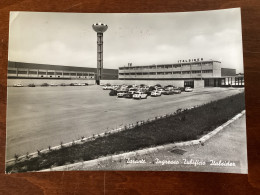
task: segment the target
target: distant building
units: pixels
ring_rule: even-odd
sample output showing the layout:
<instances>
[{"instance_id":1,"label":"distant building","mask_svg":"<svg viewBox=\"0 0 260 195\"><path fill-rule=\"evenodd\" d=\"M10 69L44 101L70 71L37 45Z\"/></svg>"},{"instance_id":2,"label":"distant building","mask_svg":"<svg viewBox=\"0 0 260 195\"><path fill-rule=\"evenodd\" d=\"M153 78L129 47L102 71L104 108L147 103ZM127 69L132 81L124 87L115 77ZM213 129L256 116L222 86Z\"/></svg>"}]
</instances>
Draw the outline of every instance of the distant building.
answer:
<instances>
[{"instance_id":1,"label":"distant building","mask_svg":"<svg viewBox=\"0 0 260 195\"><path fill-rule=\"evenodd\" d=\"M9 61L8 64L8 78L32 79L62 79L66 80L69 79L90 80L94 80L96 79L96 75L97 69L95 68L82 67L66 66L57 65L41 64L29 63L17 62ZM102 79L107 80L113 80L118 79L118 70L116 69L103 69L102 75Z\"/></svg>"},{"instance_id":2,"label":"distant building","mask_svg":"<svg viewBox=\"0 0 260 195\"><path fill-rule=\"evenodd\" d=\"M212 60L207 61L200 61L180 63L168 64L155 65L139 66L135 66L119 67L119 80L184 80L184 86L194 87L194 80L204 80L204 87L211 86L221 86L233 84L244 85L243 77L236 77L236 70L228 68L221 68L221 62Z\"/></svg>"}]
</instances>

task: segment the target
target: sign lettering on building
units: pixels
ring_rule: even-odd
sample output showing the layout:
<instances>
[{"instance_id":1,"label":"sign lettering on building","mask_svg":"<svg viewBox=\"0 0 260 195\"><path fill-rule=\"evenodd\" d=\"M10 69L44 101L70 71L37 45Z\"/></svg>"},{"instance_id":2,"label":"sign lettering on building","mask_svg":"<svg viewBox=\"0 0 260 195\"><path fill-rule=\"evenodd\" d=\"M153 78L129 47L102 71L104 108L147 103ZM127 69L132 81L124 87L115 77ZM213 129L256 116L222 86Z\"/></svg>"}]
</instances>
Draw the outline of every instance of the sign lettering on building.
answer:
<instances>
[{"instance_id":1,"label":"sign lettering on building","mask_svg":"<svg viewBox=\"0 0 260 195\"><path fill-rule=\"evenodd\" d=\"M203 61L203 58L193 58L195 59L182 60L178 60L178 63L183 63L194 62L198 62Z\"/></svg>"}]
</instances>

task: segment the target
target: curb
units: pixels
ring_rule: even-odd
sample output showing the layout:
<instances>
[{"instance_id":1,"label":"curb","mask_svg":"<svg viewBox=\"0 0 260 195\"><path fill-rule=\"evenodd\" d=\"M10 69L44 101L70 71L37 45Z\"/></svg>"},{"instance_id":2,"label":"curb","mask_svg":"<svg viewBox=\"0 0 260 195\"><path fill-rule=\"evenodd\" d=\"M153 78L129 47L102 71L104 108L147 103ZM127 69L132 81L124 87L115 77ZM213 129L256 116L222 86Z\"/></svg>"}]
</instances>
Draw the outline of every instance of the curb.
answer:
<instances>
[{"instance_id":1,"label":"curb","mask_svg":"<svg viewBox=\"0 0 260 195\"><path fill-rule=\"evenodd\" d=\"M242 112L238 114L234 117L206 135L197 140L193 140L184 142L174 143L164 145L148 148L143 149L125 153L114 155L103 157L96 159L88 161L80 162L51 168L38 171L36 172L57 171L81 170L86 167L100 164L100 162L107 161L117 161L133 157L140 155L145 155L153 153L158 151L171 149L174 147L178 147L196 145L201 144L205 142L229 125L233 122L238 119L245 114L245 110L242 111Z\"/></svg>"}]
</instances>

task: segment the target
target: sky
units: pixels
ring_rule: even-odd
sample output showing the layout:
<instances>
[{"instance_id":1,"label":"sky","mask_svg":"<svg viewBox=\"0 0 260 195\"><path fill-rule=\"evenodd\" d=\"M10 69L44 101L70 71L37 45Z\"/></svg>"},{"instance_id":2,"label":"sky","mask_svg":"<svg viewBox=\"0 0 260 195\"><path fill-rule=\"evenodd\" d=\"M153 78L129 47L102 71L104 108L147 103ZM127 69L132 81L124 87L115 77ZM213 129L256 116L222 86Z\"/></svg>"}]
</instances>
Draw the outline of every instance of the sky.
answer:
<instances>
[{"instance_id":1,"label":"sky","mask_svg":"<svg viewBox=\"0 0 260 195\"><path fill-rule=\"evenodd\" d=\"M241 14L238 8L220 10L192 12L129 14L116 13L102 14L78 13L36 12L10 12L9 37L9 45L8 60L13 61L46 64L86 67L97 67L97 34L92 28L92 24L98 22L104 23L108 25L108 29L104 34L104 68L116 68L124 66L131 62L133 66L139 66L157 64L171 64L176 63L180 60L186 60L195 58L211 59L221 61L222 67L231 68L235 68L238 73L243 71L242 33L241 30Z\"/></svg>"}]
</instances>

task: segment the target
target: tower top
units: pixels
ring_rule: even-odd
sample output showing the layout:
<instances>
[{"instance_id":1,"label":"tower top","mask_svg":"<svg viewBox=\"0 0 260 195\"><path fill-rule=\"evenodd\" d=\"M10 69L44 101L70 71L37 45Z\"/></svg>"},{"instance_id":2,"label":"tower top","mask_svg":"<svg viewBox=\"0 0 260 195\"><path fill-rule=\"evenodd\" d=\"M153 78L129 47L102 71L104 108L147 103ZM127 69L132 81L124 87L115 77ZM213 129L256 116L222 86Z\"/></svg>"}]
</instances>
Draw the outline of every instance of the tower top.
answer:
<instances>
[{"instance_id":1,"label":"tower top","mask_svg":"<svg viewBox=\"0 0 260 195\"><path fill-rule=\"evenodd\" d=\"M108 25L100 22L96 23L95 22L92 26L93 30L98 33L103 33L108 29Z\"/></svg>"}]
</instances>

